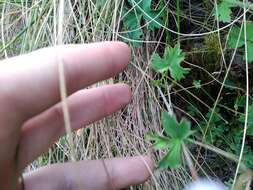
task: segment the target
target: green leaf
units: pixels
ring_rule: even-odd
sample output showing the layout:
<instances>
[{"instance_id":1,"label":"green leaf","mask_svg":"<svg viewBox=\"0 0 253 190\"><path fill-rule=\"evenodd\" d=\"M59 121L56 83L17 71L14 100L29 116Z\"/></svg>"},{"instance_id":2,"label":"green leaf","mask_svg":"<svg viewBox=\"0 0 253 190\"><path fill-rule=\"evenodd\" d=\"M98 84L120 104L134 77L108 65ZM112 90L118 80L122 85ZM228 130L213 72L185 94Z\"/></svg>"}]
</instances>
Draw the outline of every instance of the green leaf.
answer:
<instances>
[{"instance_id":1,"label":"green leaf","mask_svg":"<svg viewBox=\"0 0 253 190\"><path fill-rule=\"evenodd\" d=\"M172 116L169 115L168 112L164 112L163 111L162 116L163 127L167 135L171 137L172 138L178 138L179 134L178 125L179 125L177 121L175 116L174 115Z\"/></svg>"},{"instance_id":2,"label":"green leaf","mask_svg":"<svg viewBox=\"0 0 253 190\"><path fill-rule=\"evenodd\" d=\"M242 30L241 29L241 27L235 26L231 31L228 38L228 47L232 49L243 47L245 45L244 24ZM253 27L253 23L251 22L247 22L246 25L246 39L247 45L248 57L248 61L251 62L253 61ZM245 54L244 56L244 61L245 59ZM241 34L240 31L240 29L241 30ZM238 46L237 44L238 41Z\"/></svg>"},{"instance_id":3,"label":"green leaf","mask_svg":"<svg viewBox=\"0 0 253 190\"><path fill-rule=\"evenodd\" d=\"M152 62L151 66L156 72L163 73L169 70L170 72L171 77L176 81L179 81L184 78L186 74L188 74L190 69L185 68L181 67L180 63L185 59L185 55L181 50L179 44L178 44L173 48L166 48L163 58L161 58L158 54L154 53L152 56L151 60Z\"/></svg>"},{"instance_id":4,"label":"green leaf","mask_svg":"<svg viewBox=\"0 0 253 190\"><path fill-rule=\"evenodd\" d=\"M159 141L160 139L162 137L156 134L150 133L150 132L146 134L145 135L145 139L151 141Z\"/></svg>"},{"instance_id":5,"label":"green leaf","mask_svg":"<svg viewBox=\"0 0 253 190\"><path fill-rule=\"evenodd\" d=\"M151 58L151 64L152 62L151 67L157 72L162 73L168 70L169 68L169 63L167 62L158 55L159 54L154 53Z\"/></svg>"},{"instance_id":6,"label":"green leaf","mask_svg":"<svg viewBox=\"0 0 253 190\"><path fill-rule=\"evenodd\" d=\"M181 51L180 46L178 43L174 48L167 48L165 52L165 56L164 56L167 62L169 62L170 65L169 66L170 73L173 79L177 81L178 81L184 78L185 75L189 73L189 69L188 69L181 67L180 63L185 59L185 54Z\"/></svg>"},{"instance_id":7,"label":"green leaf","mask_svg":"<svg viewBox=\"0 0 253 190\"><path fill-rule=\"evenodd\" d=\"M158 25L163 23L162 19L162 15L165 13L160 13L160 10L152 10L151 7L152 0L128 0L128 1L131 6L131 8L129 8L125 9L123 13L127 15L123 17L123 21L124 27L128 30L135 30L135 31L127 33L126 36L127 37L131 39L137 40L141 40L143 33L141 26L141 21L144 19L147 24L148 29L152 30L152 31L157 28L158 29L162 26ZM141 44L139 43L135 43L135 44L139 45Z\"/></svg>"},{"instance_id":8,"label":"green leaf","mask_svg":"<svg viewBox=\"0 0 253 190\"><path fill-rule=\"evenodd\" d=\"M163 137L160 136L156 134L148 133L145 135L145 139L151 141L155 141L155 142L152 146L153 148L157 150L160 149L170 148L171 146L170 139Z\"/></svg>"},{"instance_id":9,"label":"green leaf","mask_svg":"<svg viewBox=\"0 0 253 190\"><path fill-rule=\"evenodd\" d=\"M141 4L141 8L142 7L144 11L149 11L152 9L150 9L152 2L152 0L142 0ZM137 0L137 1L138 1L139 0Z\"/></svg>"},{"instance_id":10,"label":"green leaf","mask_svg":"<svg viewBox=\"0 0 253 190\"><path fill-rule=\"evenodd\" d=\"M201 80L195 80L194 79L193 84L196 89L200 89L201 87Z\"/></svg>"},{"instance_id":11,"label":"green leaf","mask_svg":"<svg viewBox=\"0 0 253 190\"><path fill-rule=\"evenodd\" d=\"M181 156L182 146L185 141L192 133L191 129L190 128L190 124L187 120L183 119L178 123L175 116L170 116L167 112L163 112L162 115L162 124L166 134L171 138L166 137L162 137L156 134L149 133L145 135L145 139L149 140L154 141L153 148L158 149L169 149L169 152L160 160L159 165L160 168L163 169L170 167L171 168L177 168L180 166L181 162Z\"/></svg>"},{"instance_id":12,"label":"green leaf","mask_svg":"<svg viewBox=\"0 0 253 190\"><path fill-rule=\"evenodd\" d=\"M220 19L218 20L226 23L227 22L231 22L231 12L232 14L231 8L235 6L235 4L234 6L231 2L223 1L221 3L217 5L217 10L214 15Z\"/></svg>"},{"instance_id":13,"label":"green leaf","mask_svg":"<svg viewBox=\"0 0 253 190\"><path fill-rule=\"evenodd\" d=\"M160 11L151 11L153 12L148 11L148 13L147 11L145 15L144 13L144 18L148 24L148 30L149 28L152 32L153 31L157 28L161 28L161 26L163 22L159 15L160 13Z\"/></svg>"},{"instance_id":14,"label":"green leaf","mask_svg":"<svg viewBox=\"0 0 253 190\"><path fill-rule=\"evenodd\" d=\"M138 29L136 28L140 27L139 23L141 19L141 15L134 13L136 12L130 11L132 12L128 12L126 16L124 18L124 22L126 26L130 29ZM126 12L127 12L127 10L123 11Z\"/></svg>"},{"instance_id":15,"label":"green leaf","mask_svg":"<svg viewBox=\"0 0 253 190\"><path fill-rule=\"evenodd\" d=\"M228 44L229 48L236 49L234 48L239 48L243 46L245 42L244 40L244 36L243 33L244 33L243 29L241 30L240 27L236 26L234 27L233 27L229 35L228 42ZM241 32L241 34L239 33ZM240 37L239 35L240 34Z\"/></svg>"},{"instance_id":16,"label":"green leaf","mask_svg":"<svg viewBox=\"0 0 253 190\"><path fill-rule=\"evenodd\" d=\"M247 9L251 9L252 7L252 3L249 2L245 3L244 3L239 0L223 0L217 5L217 9L215 13L213 14L215 17L216 19L218 16L219 21L226 22L231 22L231 15L232 13L231 8L237 7L244 8L244 5Z\"/></svg>"},{"instance_id":17,"label":"green leaf","mask_svg":"<svg viewBox=\"0 0 253 190\"><path fill-rule=\"evenodd\" d=\"M172 116L169 115L168 112L163 112L162 117L163 123L163 127L167 135L171 137L173 139L177 139L182 141L188 137L188 136L192 134L191 129L190 131L190 127L191 123L184 119L181 120L180 125L177 121L175 116L174 115Z\"/></svg>"},{"instance_id":18,"label":"green leaf","mask_svg":"<svg viewBox=\"0 0 253 190\"><path fill-rule=\"evenodd\" d=\"M193 131L191 131L191 126L190 122L183 118L180 122L179 126L180 130L180 133L179 138L183 140L184 139L185 139L191 135L192 135Z\"/></svg>"},{"instance_id":19,"label":"green leaf","mask_svg":"<svg viewBox=\"0 0 253 190\"><path fill-rule=\"evenodd\" d=\"M247 49L248 61L251 62L253 61L253 41L251 42L252 41L248 41L247 45ZM244 61L245 59L245 54L244 56ZM253 33L252 34L253 36Z\"/></svg>"},{"instance_id":20,"label":"green leaf","mask_svg":"<svg viewBox=\"0 0 253 190\"><path fill-rule=\"evenodd\" d=\"M173 168L178 168L181 164L181 142L176 140L172 142L172 147L168 153L163 157L159 163L159 168L162 169L167 169L168 167Z\"/></svg>"},{"instance_id":21,"label":"green leaf","mask_svg":"<svg viewBox=\"0 0 253 190\"><path fill-rule=\"evenodd\" d=\"M133 11L128 12L128 11L126 8L123 12L123 14L127 14L126 15L123 20L124 22L124 24L127 30L129 30L130 31L126 33L125 36L126 37L132 40L140 40L143 35L143 32L139 23L140 23L141 19L141 15L137 14ZM131 43L135 46L139 46L141 44L137 42L135 42Z\"/></svg>"},{"instance_id":22,"label":"green leaf","mask_svg":"<svg viewBox=\"0 0 253 190\"><path fill-rule=\"evenodd\" d=\"M152 30L152 31L157 28L161 28L160 24L161 25L163 23L162 18L162 14L165 14L160 12L162 11L160 10L151 10L152 0L143 0L142 3L142 7L141 5L142 10L141 10L145 21L150 24L148 24L148 29Z\"/></svg>"}]
</instances>

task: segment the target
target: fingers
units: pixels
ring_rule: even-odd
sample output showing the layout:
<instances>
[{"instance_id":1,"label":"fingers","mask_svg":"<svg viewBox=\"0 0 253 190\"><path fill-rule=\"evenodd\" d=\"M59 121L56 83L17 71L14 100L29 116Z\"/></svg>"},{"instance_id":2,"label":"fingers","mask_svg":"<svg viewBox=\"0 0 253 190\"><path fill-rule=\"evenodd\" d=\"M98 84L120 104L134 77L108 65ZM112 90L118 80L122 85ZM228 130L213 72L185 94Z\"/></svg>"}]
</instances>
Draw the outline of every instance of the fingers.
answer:
<instances>
[{"instance_id":1,"label":"fingers","mask_svg":"<svg viewBox=\"0 0 253 190\"><path fill-rule=\"evenodd\" d=\"M60 46L56 48L47 48L25 55L6 60L1 64L0 77L0 83L9 84L7 85L0 85L4 87L4 89L0 89L7 94L8 98L16 108L28 118L36 115L60 101L58 75L58 63L61 59L65 68L65 75L68 93L70 94L91 84L109 78L122 71L127 65L129 61L130 53L129 47L125 44L120 42L105 42L103 43L99 43L80 45L72 45Z\"/></svg>"},{"instance_id":2,"label":"fingers","mask_svg":"<svg viewBox=\"0 0 253 190\"><path fill-rule=\"evenodd\" d=\"M111 114L124 106L129 102L131 98L131 93L128 85L121 84L115 85L110 85L103 87L90 89L86 90L82 90L77 92L71 96L67 100L71 116L71 124L72 128L76 130L82 126L89 124L106 116ZM19 151L19 161L18 159L19 168L22 169L29 163L43 153L47 151L50 146L65 132L61 104L57 104L48 110L28 121L22 128L20 144Z\"/></svg>"},{"instance_id":3,"label":"fingers","mask_svg":"<svg viewBox=\"0 0 253 190\"><path fill-rule=\"evenodd\" d=\"M75 163L59 164L46 167L34 172L28 174L24 176L25 182L25 190L39 190L43 189L52 190L60 190L64 189L73 190L103 190L120 189L128 187L131 185L136 185L142 183L148 179L150 175L150 171L152 171L154 167L153 161L148 157L133 157L129 158L120 158L108 159L103 161L99 160L95 161L83 161Z\"/></svg>"}]
</instances>

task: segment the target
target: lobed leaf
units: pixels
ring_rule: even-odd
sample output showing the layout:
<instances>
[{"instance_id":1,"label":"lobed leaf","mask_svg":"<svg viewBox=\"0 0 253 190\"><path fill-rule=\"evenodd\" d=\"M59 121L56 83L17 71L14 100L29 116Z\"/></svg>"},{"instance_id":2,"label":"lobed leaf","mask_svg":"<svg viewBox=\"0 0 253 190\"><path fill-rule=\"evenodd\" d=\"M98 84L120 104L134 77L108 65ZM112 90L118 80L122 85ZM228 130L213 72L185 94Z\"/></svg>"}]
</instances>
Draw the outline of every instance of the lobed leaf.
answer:
<instances>
[{"instance_id":1,"label":"lobed leaf","mask_svg":"<svg viewBox=\"0 0 253 190\"><path fill-rule=\"evenodd\" d=\"M181 162L181 156L182 146L185 141L192 133L191 129L190 128L190 122L184 119L183 119L178 123L175 116L174 115L172 116L167 113L169 112L163 112L162 115L162 124L166 134L171 138L165 137L160 137L162 136L156 134L148 133L145 135L145 139L148 140L155 141L153 145L154 150L155 149L169 149L169 152L160 160L159 164L159 168L164 169L169 167L172 168L177 168L180 166Z\"/></svg>"},{"instance_id":2,"label":"lobed leaf","mask_svg":"<svg viewBox=\"0 0 253 190\"><path fill-rule=\"evenodd\" d=\"M189 121L185 119L182 119L179 125L180 131L180 136L179 134L180 139L183 139L181 140L185 139L191 135L192 135L193 131L191 131L191 125Z\"/></svg>"},{"instance_id":3,"label":"lobed leaf","mask_svg":"<svg viewBox=\"0 0 253 190\"><path fill-rule=\"evenodd\" d=\"M163 112L162 117L163 123L163 127L167 135L171 137L173 139L177 139L181 141L182 141L192 134L192 132L190 128L191 125L190 122L184 119L182 119L180 123L178 123L175 116L174 115L172 116L169 115L168 112Z\"/></svg>"},{"instance_id":4,"label":"lobed leaf","mask_svg":"<svg viewBox=\"0 0 253 190\"><path fill-rule=\"evenodd\" d=\"M245 5L247 9L253 8L252 7L252 3L250 2L246 2L244 3L239 0L223 0L217 5L217 9L213 15L214 15L216 19L218 16L219 21L226 23L227 22L231 22L232 18L231 17L232 12L231 8L238 7L244 8Z\"/></svg>"},{"instance_id":5,"label":"lobed leaf","mask_svg":"<svg viewBox=\"0 0 253 190\"><path fill-rule=\"evenodd\" d=\"M156 72L163 73L169 69L169 65L168 62L167 62L158 55L159 54L154 53L151 58L151 66Z\"/></svg>"},{"instance_id":6,"label":"lobed leaf","mask_svg":"<svg viewBox=\"0 0 253 190\"><path fill-rule=\"evenodd\" d=\"M171 147L170 139L163 137L160 136L160 135L149 133L148 132L145 136L146 141L147 140L154 141L156 142L152 145L152 148L157 149L155 150L169 148Z\"/></svg>"},{"instance_id":7,"label":"lobed leaf","mask_svg":"<svg viewBox=\"0 0 253 190\"><path fill-rule=\"evenodd\" d=\"M143 32L141 26L141 22L143 19L147 22L148 29L152 30L152 31L157 28L158 29L162 26L158 25L163 23L162 18L161 20L162 14L159 10L152 10L151 8L152 0L128 0L129 4L133 7L129 9L125 9L126 16L123 19L124 26L129 30L134 30L134 31L127 33L127 37L136 40L140 40L143 35ZM140 43L135 43L136 45L140 45Z\"/></svg>"},{"instance_id":8,"label":"lobed leaf","mask_svg":"<svg viewBox=\"0 0 253 190\"><path fill-rule=\"evenodd\" d=\"M178 81L184 78L185 75L189 73L189 69L184 68L180 65L183 60L185 59L185 55L180 48L180 45L178 44L173 48L167 48L165 52L165 56L164 56L167 62L169 62L170 65L169 66L170 73L173 79L177 81Z\"/></svg>"},{"instance_id":9,"label":"lobed leaf","mask_svg":"<svg viewBox=\"0 0 253 190\"><path fill-rule=\"evenodd\" d=\"M221 3L217 5L217 9L214 15L220 19L218 20L225 23L227 22L231 22L231 12L232 14L231 8L235 6L235 5L230 2L226 1L222 1Z\"/></svg>"},{"instance_id":10,"label":"lobed leaf","mask_svg":"<svg viewBox=\"0 0 253 190\"><path fill-rule=\"evenodd\" d=\"M166 169L170 167L171 168L178 168L181 164L181 148L182 150L181 142L176 140L171 144L173 144L172 147L168 153L163 157L159 163L159 168L162 169Z\"/></svg>"},{"instance_id":11,"label":"lobed leaf","mask_svg":"<svg viewBox=\"0 0 253 190\"><path fill-rule=\"evenodd\" d=\"M200 89L201 87L201 80L195 80L194 79L193 84L196 89Z\"/></svg>"},{"instance_id":12,"label":"lobed leaf","mask_svg":"<svg viewBox=\"0 0 253 190\"><path fill-rule=\"evenodd\" d=\"M166 134L172 138L178 138L179 134L178 123L175 116L174 115L172 116L169 115L168 112L163 112L162 115L163 129L164 129Z\"/></svg>"},{"instance_id":13,"label":"lobed leaf","mask_svg":"<svg viewBox=\"0 0 253 190\"><path fill-rule=\"evenodd\" d=\"M185 59L185 55L181 50L179 44L178 44L173 48L166 48L163 58L161 58L158 54L154 53L152 56L151 60L152 62L151 66L156 72L163 73L169 70L170 72L171 77L176 81L179 81L184 78L186 74L188 74L190 69L184 68L180 65L183 60Z\"/></svg>"},{"instance_id":14,"label":"lobed leaf","mask_svg":"<svg viewBox=\"0 0 253 190\"><path fill-rule=\"evenodd\" d=\"M244 26L244 24L241 31L241 27L235 26L231 31L228 37L228 47L232 49L243 47L245 44ZM251 62L253 61L253 23L251 22L247 22L246 25L246 37L248 56L248 61ZM244 61L245 59L245 54L244 56Z\"/></svg>"}]
</instances>

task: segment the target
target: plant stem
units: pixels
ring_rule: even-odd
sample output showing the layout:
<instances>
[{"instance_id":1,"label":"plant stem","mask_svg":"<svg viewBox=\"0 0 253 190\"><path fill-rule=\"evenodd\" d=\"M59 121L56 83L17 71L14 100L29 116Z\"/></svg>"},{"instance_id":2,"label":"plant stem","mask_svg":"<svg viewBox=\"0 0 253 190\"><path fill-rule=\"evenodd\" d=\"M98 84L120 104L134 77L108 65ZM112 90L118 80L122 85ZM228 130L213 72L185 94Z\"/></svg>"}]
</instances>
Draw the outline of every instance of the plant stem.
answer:
<instances>
[{"instance_id":1,"label":"plant stem","mask_svg":"<svg viewBox=\"0 0 253 190\"><path fill-rule=\"evenodd\" d=\"M176 5L177 3L176 7L177 5L176 9L178 10L176 10L177 16L177 24L178 32L179 34L180 32L180 0L177 0ZM180 35L178 34L178 43L179 41Z\"/></svg>"},{"instance_id":2,"label":"plant stem","mask_svg":"<svg viewBox=\"0 0 253 190\"><path fill-rule=\"evenodd\" d=\"M249 9L253 10L253 4L249 2L246 2L245 5L244 4L244 3L237 0L223 0L229 3L233 4L241 8L245 8L243 7L245 6L248 10Z\"/></svg>"},{"instance_id":3,"label":"plant stem","mask_svg":"<svg viewBox=\"0 0 253 190\"><path fill-rule=\"evenodd\" d=\"M76 161L74 144L73 135L71 132L71 128L70 115L69 108L67 104L67 91L66 87L65 70L63 62L63 60L59 51L57 53L58 64L59 82L61 100L62 106L63 116L66 133L67 134L69 138L70 150L70 155L71 161ZM63 45L63 39L64 27L63 29L64 23L64 10L65 0L60 0L59 3L58 18L57 45Z\"/></svg>"},{"instance_id":4,"label":"plant stem","mask_svg":"<svg viewBox=\"0 0 253 190\"><path fill-rule=\"evenodd\" d=\"M198 175L196 170L194 166L191 158L188 152L188 148L183 144L182 149L183 147L183 151L185 158L186 162L190 170L191 175L193 180L194 181L198 180Z\"/></svg>"},{"instance_id":5,"label":"plant stem","mask_svg":"<svg viewBox=\"0 0 253 190\"><path fill-rule=\"evenodd\" d=\"M199 146L212 151L224 157L228 158L228 159L233 161L237 163L239 162L239 160L238 156L235 155L227 152L216 147L211 145L205 144L201 142L190 139L188 139L188 141ZM243 169L247 168L246 167L242 162L240 167Z\"/></svg>"}]
</instances>

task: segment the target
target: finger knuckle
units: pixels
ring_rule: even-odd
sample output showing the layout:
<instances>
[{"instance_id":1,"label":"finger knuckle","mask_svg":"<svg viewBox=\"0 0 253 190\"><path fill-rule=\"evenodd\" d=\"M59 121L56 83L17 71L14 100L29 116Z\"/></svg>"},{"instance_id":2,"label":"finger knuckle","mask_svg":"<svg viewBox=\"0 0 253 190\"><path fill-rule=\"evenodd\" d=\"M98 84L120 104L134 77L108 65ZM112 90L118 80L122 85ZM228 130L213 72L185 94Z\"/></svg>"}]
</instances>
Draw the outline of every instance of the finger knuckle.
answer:
<instances>
[{"instance_id":1,"label":"finger knuckle","mask_svg":"<svg viewBox=\"0 0 253 190\"><path fill-rule=\"evenodd\" d=\"M63 120L64 115L62 107L62 105L60 104L57 105L52 108L52 113L54 117L56 120L61 120L59 121Z\"/></svg>"}]
</instances>

